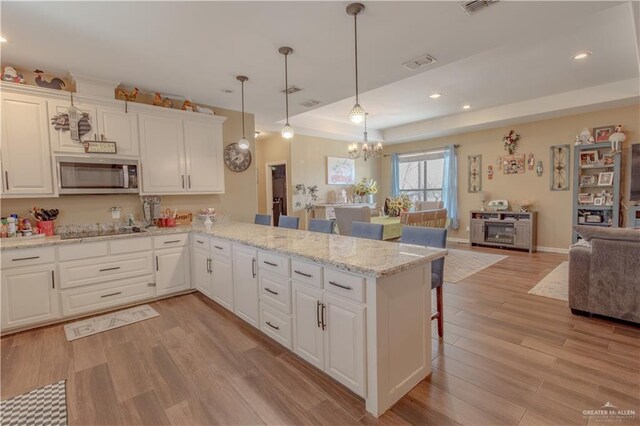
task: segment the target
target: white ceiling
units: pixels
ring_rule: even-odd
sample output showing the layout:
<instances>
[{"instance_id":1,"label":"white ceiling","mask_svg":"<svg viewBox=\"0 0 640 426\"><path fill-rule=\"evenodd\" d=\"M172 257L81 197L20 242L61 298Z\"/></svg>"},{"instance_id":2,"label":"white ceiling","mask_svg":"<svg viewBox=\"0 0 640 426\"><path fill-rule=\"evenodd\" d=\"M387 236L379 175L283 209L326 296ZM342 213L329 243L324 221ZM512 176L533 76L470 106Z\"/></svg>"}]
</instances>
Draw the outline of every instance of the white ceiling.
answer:
<instances>
[{"instance_id":1,"label":"white ceiling","mask_svg":"<svg viewBox=\"0 0 640 426\"><path fill-rule=\"evenodd\" d=\"M291 122L299 133L321 134L347 139L361 132L346 119L353 102L353 21L344 11L348 2L296 2L1 2L1 34L10 41L1 46L2 63L22 67L36 67L52 72L70 71L146 89L185 96L199 102L232 109L240 108L238 74L246 74L251 80L245 86L247 110L255 114L259 130L275 130L284 117L283 80L283 57L277 53L278 46L289 45L296 51L290 58L290 83L304 89L290 97ZM370 112L371 137L388 137L405 124L460 114L462 104L471 103L474 111L638 77L637 28L629 2L503 2L469 17L456 1L446 2L367 2L365 13L359 19L361 105ZM402 63L426 52L436 57L439 62L414 73L402 68ZM594 54L581 64L570 59L572 55L585 48ZM323 102L312 111L298 104L311 98ZM437 102L426 96L435 90L444 94ZM234 89L236 93L224 94L222 89Z\"/></svg>"}]
</instances>

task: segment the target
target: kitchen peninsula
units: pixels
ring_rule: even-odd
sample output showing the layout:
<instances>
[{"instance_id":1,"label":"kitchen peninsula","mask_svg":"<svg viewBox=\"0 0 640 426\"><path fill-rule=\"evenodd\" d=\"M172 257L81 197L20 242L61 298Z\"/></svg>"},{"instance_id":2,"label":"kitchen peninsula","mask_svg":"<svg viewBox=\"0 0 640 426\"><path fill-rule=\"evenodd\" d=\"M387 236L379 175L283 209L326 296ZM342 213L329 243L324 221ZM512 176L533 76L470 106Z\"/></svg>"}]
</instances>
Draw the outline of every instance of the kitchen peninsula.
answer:
<instances>
[{"instance_id":1,"label":"kitchen peninsula","mask_svg":"<svg viewBox=\"0 0 640 426\"><path fill-rule=\"evenodd\" d=\"M100 237L72 239L49 238L22 242L2 241L3 314L2 321L3 333L27 328L195 289L207 296L338 381L366 400L366 410L378 417L431 372L431 330L429 324L431 301L431 261L446 255L446 250L232 222L207 228L200 226Z\"/></svg>"}]
</instances>

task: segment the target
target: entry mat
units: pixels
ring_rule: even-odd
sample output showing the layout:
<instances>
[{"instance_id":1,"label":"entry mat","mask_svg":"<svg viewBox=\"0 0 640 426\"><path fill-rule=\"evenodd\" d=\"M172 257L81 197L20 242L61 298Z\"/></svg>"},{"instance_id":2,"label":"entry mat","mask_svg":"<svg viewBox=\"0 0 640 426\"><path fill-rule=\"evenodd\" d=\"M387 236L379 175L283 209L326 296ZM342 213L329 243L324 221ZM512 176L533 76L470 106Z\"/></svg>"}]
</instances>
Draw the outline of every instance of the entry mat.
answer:
<instances>
[{"instance_id":1,"label":"entry mat","mask_svg":"<svg viewBox=\"0 0 640 426\"><path fill-rule=\"evenodd\" d=\"M74 340L117 328L155 317L160 315L148 305L142 305L108 314L68 324L64 326L66 337L68 341Z\"/></svg>"},{"instance_id":2,"label":"entry mat","mask_svg":"<svg viewBox=\"0 0 640 426\"><path fill-rule=\"evenodd\" d=\"M0 402L0 424L4 426L21 426L25 425L46 426L67 426L66 379L58 382L47 385Z\"/></svg>"}]
</instances>

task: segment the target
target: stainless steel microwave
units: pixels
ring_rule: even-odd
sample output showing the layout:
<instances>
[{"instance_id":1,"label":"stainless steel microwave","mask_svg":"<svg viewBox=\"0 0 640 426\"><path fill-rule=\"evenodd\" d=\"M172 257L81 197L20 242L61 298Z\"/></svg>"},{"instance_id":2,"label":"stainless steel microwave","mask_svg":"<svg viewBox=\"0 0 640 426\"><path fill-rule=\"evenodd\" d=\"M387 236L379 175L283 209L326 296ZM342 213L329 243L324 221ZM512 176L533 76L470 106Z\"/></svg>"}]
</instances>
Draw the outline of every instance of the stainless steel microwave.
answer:
<instances>
[{"instance_id":1,"label":"stainless steel microwave","mask_svg":"<svg viewBox=\"0 0 640 426\"><path fill-rule=\"evenodd\" d=\"M59 194L105 194L128 193L139 193L139 180L138 176L139 168L138 161L125 159L101 157L88 157L56 156Z\"/></svg>"}]
</instances>

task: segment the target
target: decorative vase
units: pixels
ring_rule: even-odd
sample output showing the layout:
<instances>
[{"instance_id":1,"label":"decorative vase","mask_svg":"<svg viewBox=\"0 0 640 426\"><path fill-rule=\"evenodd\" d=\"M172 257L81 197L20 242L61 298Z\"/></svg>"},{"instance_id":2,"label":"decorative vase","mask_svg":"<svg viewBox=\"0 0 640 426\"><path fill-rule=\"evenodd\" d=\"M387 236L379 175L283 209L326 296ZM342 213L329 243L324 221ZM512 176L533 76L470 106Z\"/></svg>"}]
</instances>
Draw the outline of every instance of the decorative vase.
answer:
<instances>
[{"instance_id":1,"label":"decorative vase","mask_svg":"<svg viewBox=\"0 0 640 426\"><path fill-rule=\"evenodd\" d=\"M366 203L371 204L375 203L374 202L374 198L373 194L367 194L366 197Z\"/></svg>"}]
</instances>

